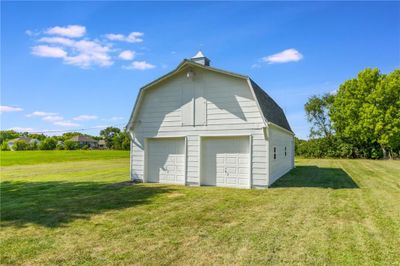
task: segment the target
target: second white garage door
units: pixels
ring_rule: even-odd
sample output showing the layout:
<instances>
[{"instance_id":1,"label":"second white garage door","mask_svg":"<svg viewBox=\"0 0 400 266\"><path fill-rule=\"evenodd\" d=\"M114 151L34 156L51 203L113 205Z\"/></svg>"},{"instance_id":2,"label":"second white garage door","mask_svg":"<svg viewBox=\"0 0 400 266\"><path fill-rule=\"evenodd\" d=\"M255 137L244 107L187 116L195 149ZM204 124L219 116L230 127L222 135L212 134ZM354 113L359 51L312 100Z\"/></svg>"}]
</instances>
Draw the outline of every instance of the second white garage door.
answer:
<instances>
[{"instance_id":1,"label":"second white garage door","mask_svg":"<svg viewBox=\"0 0 400 266\"><path fill-rule=\"evenodd\" d=\"M184 138L162 138L158 139L148 139L147 156L148 160L147 165L147 182L156 182L168 184L185 184L185 142Z\"/></svg>"},{"instance_id":2,"label":"second white garage door","mask_svg":"<svg viewBox=\"0 0 400 266\"><path fill-rule=\"evenodd\" d=\"M250 184L249 137L245 136L241 137L208 137L202 138L201 158L202 162L201 177L201 184L206 185L232 187L239 187L248 188Z\"/></svg>"}]
</instances>

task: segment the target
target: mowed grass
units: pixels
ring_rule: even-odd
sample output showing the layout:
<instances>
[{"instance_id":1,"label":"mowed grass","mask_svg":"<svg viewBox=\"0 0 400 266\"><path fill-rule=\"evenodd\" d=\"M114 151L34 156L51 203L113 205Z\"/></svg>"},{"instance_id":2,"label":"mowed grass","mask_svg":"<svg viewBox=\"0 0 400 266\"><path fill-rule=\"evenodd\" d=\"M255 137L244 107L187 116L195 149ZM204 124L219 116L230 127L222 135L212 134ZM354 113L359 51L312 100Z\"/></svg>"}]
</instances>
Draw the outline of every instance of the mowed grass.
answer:
<instances>
[{"instance_id":1,"label":"mowed grass","mask_svg":"<svg viewBox=\"0 0 400 266\"><path fill-rule=\"evenodd\" d=\"M342 160L296 160L297 168L277 182L274 187L266 190L247 190L210 187L190 187L154 184L142 184L128 185L122 182L129 178L129 158L98 160L1 167L1 263L12 265L26 264L33 265L52 264L119 265L143 264L148 265L234 264L247 265L276 265L299 264L326 265L400 265L400 161Z\"/></svg>"},{"instance_id":2,"label":"mowed grass","mask_svg":"<svg viewBox=\"0 0 400 266\"><path fill-rule=\"evenodd\" d=\"M129 151L103 150L77 150L75 151L64 150L60 151L19 151L15 152L9 151L0 151L0 166L21 165L44 163L49 163L69 161L94 160L114 159L121 158L125 158L129 157Z\"/></svg>"}]
</instances>

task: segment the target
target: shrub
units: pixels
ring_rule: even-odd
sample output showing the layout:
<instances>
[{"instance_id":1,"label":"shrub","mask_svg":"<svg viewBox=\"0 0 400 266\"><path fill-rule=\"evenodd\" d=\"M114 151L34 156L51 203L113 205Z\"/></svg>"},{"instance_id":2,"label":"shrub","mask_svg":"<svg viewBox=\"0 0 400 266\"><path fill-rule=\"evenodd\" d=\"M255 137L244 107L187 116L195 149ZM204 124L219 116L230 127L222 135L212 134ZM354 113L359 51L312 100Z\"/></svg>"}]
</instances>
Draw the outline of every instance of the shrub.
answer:
<instances>
[{"instance_id":1,"label":"shrub","mask_svg":"<svg viewBox=\"0 0 400 266\"><path fill-rule=\"evenodd\" d=\"M79 149L79 144L76 142L68 140L67 139L64 143L64 149L67 150L74 150Z\"/></svg>"},{"instance_id":2,"label":"shrub","mask_svg":"<svg viewBox=\"0 0 400 266\"><path fill-rule=\"evenodd\" d=\"M56 148L56 150L64 150L64 144L60 143L57 143Z\"/></svg>"},{"instance_id":3,"label":"shrub","mask_svg":"<svg viewBox=\"0 0 400 266\"><path fill-rule=\"evenodd\" d=\"M34 143L29 144L28 149L29 150L38 150L38 146L37 142L32 142Z\"/></svg>"},{"instance_id":4,"label":"shrub","mask_svg":"<svg viewBox=\"0 0 400 266\"><path fill-rule=\"evenodd\" d=\"M10 150L7 142L5 140L1 145L0 147L1 151L9 151Z\"/></svg>"},{"instance_id":5,"label":"shrub","mask_svg":"<svg viewBox=\"0 0 400 266\"><path fill-rule=\"evenodd\" d=\"M29 147L29 143L28 145L25 141L21 140L19 140L15 142L12 147L14 149L12 150L18 151L27 150Z\"/></svg>"},{"instance_id":6,"label":"shrub","mask_svg":"<svg viewBox=\"0 0 400 266\"><path fill-rule=\"evenodd\" d=\"M54 150L56 148L57 142L54 138L47 138L41 142L39 146L40 150Z\"/></svg>"}]
</instances>

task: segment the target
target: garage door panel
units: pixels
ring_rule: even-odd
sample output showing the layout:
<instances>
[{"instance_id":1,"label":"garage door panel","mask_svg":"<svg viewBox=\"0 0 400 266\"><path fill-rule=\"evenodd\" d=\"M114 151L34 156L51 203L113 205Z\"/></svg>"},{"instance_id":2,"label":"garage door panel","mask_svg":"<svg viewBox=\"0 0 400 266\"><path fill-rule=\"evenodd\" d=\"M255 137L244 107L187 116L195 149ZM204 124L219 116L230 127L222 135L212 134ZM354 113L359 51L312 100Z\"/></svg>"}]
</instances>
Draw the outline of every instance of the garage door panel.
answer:
<instances>
[{"instance_id":1,"label":"garage door panel","mask_svg":"<svg viewBox=\"0 0 400 266\"><path fill-rule=\"evenodd\" d=\"M150 139L148 142L148 161L147 170L148 168L147 181L150 182L155 182L171 184L185 184L184 172L185 154L184 152L185 142L183 138L166 138L164 139Z\"/></svg>"},{"instance_id":2,"label":"garage door panel","mask_svg":"<svg viewBox=\"0 0 400 266\"><path fill-rule=\"evenodd\" d=\"M248 175L249 173L249 169L247 168L239 168L239 174L242 175Z\"/></svg>"},{"instance_id":3,"label":"garage door panel","mask_svg":"<svg viewBox=\"0 0 400 266\"><path fill-rule=\"evenodd\" d=\"M249 137L210 137L202 139L202 184L205 185L228 186L235 187L248 187L250 183L249 170L250 165L249 162Z\"/></svg>"}]
</instances>

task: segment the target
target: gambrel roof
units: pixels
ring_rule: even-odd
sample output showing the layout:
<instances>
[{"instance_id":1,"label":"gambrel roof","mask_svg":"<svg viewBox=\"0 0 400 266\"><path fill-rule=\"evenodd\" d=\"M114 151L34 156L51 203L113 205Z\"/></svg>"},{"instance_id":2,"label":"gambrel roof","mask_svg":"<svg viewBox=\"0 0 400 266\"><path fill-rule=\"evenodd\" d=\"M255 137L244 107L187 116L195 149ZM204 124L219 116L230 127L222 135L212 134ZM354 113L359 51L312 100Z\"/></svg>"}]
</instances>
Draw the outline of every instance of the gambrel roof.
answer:
<instances>
[{"instance_id":1,"label":"gambrel roof","mask_svg":"<svg viewBox=\"0 0 400 266\"><path fill-rule=\"evenodd\" d=\"M258 106L264 118L264 121L266 124L271 123L290 132L294 134L290 127L285 115L281 107L259 86L249 77L244 75L239 74L208 66L200 64L188 59L184 59L174 70L149 83L141 88L137 98L130 118L126 127L126 129L130 129L135 118L137 114L137 109L139 101L142 99L144 90L155 85L164 80L170 77L181 70L186 66L191 66L196 67L239 78L246 80L250 87L252 91Z\"/></svg>"},{"instance_id":2,"label":"gambrel roof","mask_svg":"<svg viewBox=\"0 0 400 266\"><path fill-rule=\"evenodd\" d=\"M250 78L250 81L263 114L266 120L279 126L293 133L288 122L286 117L282 109L267 93L252 80Z\"/></svg>"}]
</instances>

